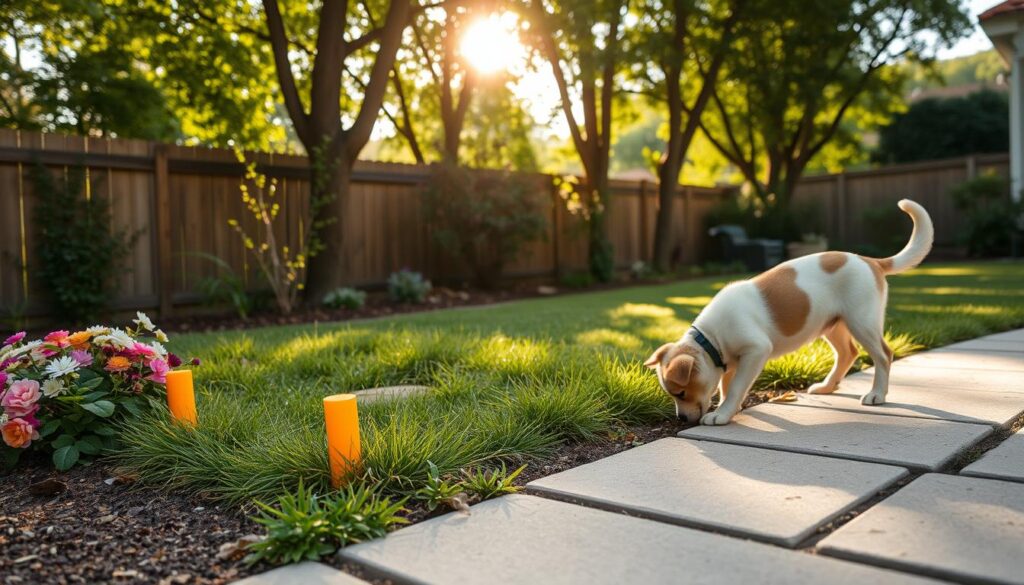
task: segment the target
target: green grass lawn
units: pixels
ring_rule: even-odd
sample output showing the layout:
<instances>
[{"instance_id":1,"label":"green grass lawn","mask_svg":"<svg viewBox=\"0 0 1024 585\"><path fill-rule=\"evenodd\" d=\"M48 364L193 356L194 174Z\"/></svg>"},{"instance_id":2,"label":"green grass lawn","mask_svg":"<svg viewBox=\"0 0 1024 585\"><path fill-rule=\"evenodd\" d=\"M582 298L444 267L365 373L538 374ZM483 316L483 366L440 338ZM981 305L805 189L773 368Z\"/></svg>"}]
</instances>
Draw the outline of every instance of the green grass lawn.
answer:
<instances>
[{"instance_id":1,"label":"green grass lawn","mask_svg":"<svg viewBox=\"0 0 1024 585\"><path fill-rule=\"evenodd\" d=\"M693 317L728 280L708 279L516 302L496 306L417 314L349 324L306 325L176 337L171 348L181 355L205 359L198 372L200 427L191 431L171 425L161 413L125 429L126 446L117 459L147 481L237 504L294 489L299 482L326 491L329 478L321 399L324 395L383 385L424 384L433 388L426 396L361 406L365 479L393 493L409 493L425 481L428 459L445 472L543 457L567 441L598 440L620 425L655 422L673 415L671 402L640 362L658 345L680 337ZM891 279L887 334L896 355L1024 325L1024 263L934 264ZM801 388L823 377L831 365L831 351L820 341L796 354L771 362L757 384L758 389Z\"/></svg>"}]
</instances>

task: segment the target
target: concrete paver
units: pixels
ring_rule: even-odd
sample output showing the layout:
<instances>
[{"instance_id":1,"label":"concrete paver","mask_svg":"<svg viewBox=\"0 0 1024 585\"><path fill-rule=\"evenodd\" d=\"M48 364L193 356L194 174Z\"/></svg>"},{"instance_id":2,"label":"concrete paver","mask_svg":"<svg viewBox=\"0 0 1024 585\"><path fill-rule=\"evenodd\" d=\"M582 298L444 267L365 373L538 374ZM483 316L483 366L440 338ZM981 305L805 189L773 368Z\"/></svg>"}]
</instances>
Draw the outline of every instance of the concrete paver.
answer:
<instances>
[{"instance_id":1,"label":"concrete paver","mask_svg":"<svg viewBox=\"0 0 1024 585\"><path fill-rule=\"evenodd\" d=\"M233 585L370 585L366 582L322 563L305 561L297 564L283 566L272 570L237 581Z\"/></svg>"},{"instance_id":2,"label":"concrete paver","mask_svg":"<svg viewBox=\"0 0 1024 585\"><path fill-rule=\"evenodd\" d=\"M891 464L926 470L937 470L950 461L960 452L992 432L990 426L920 418L881 416L868 412L853 412L820 407L796 406L778 403L765 403L741 412L729 424L722 426L696 426L680 432L679 437L714 441Z\"/></svg>"},{"instance_id":3,"label":"concrete paver","mask_svg":"<svg viewBox=\"0 0 1024 585\"><path fill-rule=\"evenodd\" d=\"M903 468L884 465L701 441L667 438L532 482L526 487L530 492L677 524L703 527L793 547L808 537L819 527L876 494L882 489L908 474Z\"/></svg>"},{"instance_id":4,"label":"concrete paver","mask_svg":"<svg viewBox=\"0 0 1024 585\"><path fill-rule=\"evenodd\" d=\"M1024 431L1019 431L985 454L978 460L965 467L960 473L964 475L1001 479L1024 482Z\"/></svg>"},{"instance_id":5,"label":"concrete paver","mask_svg":"<svg viewBox=\"0 0 1024 585\"><path fill-rule=\"evenodd\" d=\"M943 578L993 583L1021 583L1024 578L1024 548L1024 485L994 480L928 473L868 510L820 542L818 547L827 554Z\"/></svg>"},{"instance_id":6,"label":"concrete paver","mask_svg":"<svg viewBox=\"0 0 1024 585\"><path fill-rule=\"evenodd\" d=\"M398 530L383 539L348 547L339 552L343 560L359 563L371 571L402 582L444 584L491 583L507 585L590 585L634 583L653 584L697 584L750 583L769 584L820 583L860 585L867 583L922 583L921 578L775 547L759 543L526 495L510 495L472 506L470 515L454 513Z\"/></svg>"},{"instance_id":7,"label":"concrete paver","mask_svg":"<svg viewBox=\"0 0 1024 585\"><path fill-rule=\"evenodd\" d=\"M915 354L898 360L893 367L908 366L935 367L1006 371L1024 372L1024 351L995 351L975 349L948 349L944 348Z\"/></svg>"},{"instance_id":8,"label":"concrete paver","mask_svg":"<svg viewBox=\"0 0 1024 585\"><path fill-rule=\"evenodd\" d=\"M1024 376L1019 372L1011 371L968 369L953 367L923 366L913 366L898 360L893 364L890 379L890 385L909 385L936 388L957 388L967 390L990 390L1024 392ZM874 368L870 368L847 376L844 380L873 379Z\"/></svg>"}]
</instances>

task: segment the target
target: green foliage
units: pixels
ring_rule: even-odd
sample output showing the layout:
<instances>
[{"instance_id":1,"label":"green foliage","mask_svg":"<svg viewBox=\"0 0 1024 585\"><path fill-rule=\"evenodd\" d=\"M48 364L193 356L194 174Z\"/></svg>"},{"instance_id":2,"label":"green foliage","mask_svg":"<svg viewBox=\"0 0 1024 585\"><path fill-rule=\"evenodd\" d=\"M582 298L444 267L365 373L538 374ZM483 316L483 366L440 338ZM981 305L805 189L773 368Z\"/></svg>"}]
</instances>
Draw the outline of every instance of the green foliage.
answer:
<instances>
[{"instance_id":1,"label":"green foliage","mask_svg":"<svg viewBox=\"0 0 1024 585\"><path fill-rule=\"evenodd\" d=\"M366 299L366 292L348 287L341 287L327 293L323 299L323 304L328 307L334 309L346 308L355 310L363 307Z\"/></svg>"},{"instance_id":2,"label":"green foliage","mask_svg":"<svg viewBox=\"0 0 1024 585\"><path fill-rule=\"evenodd\" d=\"M414 498L424 503L431 512L442 506L448 506L452 507L453 499L464 491L463 485L459 482L452 483L442 478L438 468L433 462L427 461L428 471L426 484L414 493Z\"/></svg>"},{"instance_id":3,"label":"green foliage","mask_svg":"<svg viewBox=\"0 0 1024 585\"><path fill-rule=\"evenodd\" d=\"M388 281L388 290L390 298L395 302L422 304L432 289L430 281L425 279L421 273L405 269L390 274Z\"/></svg>"},{"instance_id":4,"label":"green foliage","mask_svg":"<svg viewBox=\"0 0 1024 585\"><path fill-rule=\"evenodd\" d=\"M478 285L487 288L495 288L499 283L504 267L515 259L526 245L543 237L547 223L545 212L547 206L541 196L547 192L538 177L509 172L487 171L472 171L448 162L434 166L430 187L426 190L424 201L434 226L433 233L438 242L448 251L460 259L471 271Z\"/></svg>"},{"instance_id":5,"label":"green foliage","mask_svg":"<svg viewBox=\"0 0 1024 585\"><path fill-rule=\"evenodd\" d=\"M984 89L963 97L925 99L912 104L908 111L896 115L890 124L881 129L879 146L872 158L881 163L898 163L949 158L971 154L1005 152L1009 150L1009 111L1008 96L1004 93Z\"/></svg>"},{"instance_id":6,"label":"green foliage","mask_svg":"<svg viewBox=\"0 0 1024 585\"><path fill-rule=\"evenodd\" d=\"M137 234L131 235L125 230L114 230L111 226L110 202L99 196L89 197L84 170L78 167L70 169L66 177L59 177L40 165L33 168L32 178L36 200L33 218L36 231L35 246L39 263L33 271L47 289L53 315L63 321L77 324L94 320L114 295L117 276L122 273L125 260L129 256Z\"/></svg>"},{"instance_id":7,"label":"green foliage","mask_svg":"<svg viewBox=\"0 0 1024 585\"><path fill-rule=\"evenodd\" d=\"M744 227L749 238L762 238L781 239L787 242L802 241L803 233L821 233L821 217L818 207L814 203L783 205L771 197L766 201L754 196L738 196L725 200L713 208L705 217L705 225L709 228L719 225L732 224Z\"/></svg>"},{"instance_id":8,"label":"green foliage","mask_svg":"<svg viewBox=\"0 0 1024 585\"><path fill-rule=\"evenodd\" d=\"M394 503L366 487L349 487L332 494L318 496L300 483L295 494L287 493L279 497L275 506L256 501L261 513L252 519L266 529L266 537L248 546L247 564L265 561L274 564L296 563L305 560L316 561L347 545L382 537L395 525L408 523L399 513L403 510L404 500Z\"/></svg>"},{"instance_id":9,"label":"green foliage","mask_svg":"<svg viewBox=\"0 0 1024 585\"><path fill-rule=\"evenodd\" d=\"M233 269L229 264L219 257L205 253L194 253L193 255L206 260L214 264L218 270L218 276L200 278L196 283L196 287L202 296L204 304L213 305L229 304L241 319L246 319L256 307L256 298L248 292L245 282Z\"/></svg>"},{"instance_id":10,"label":"green foliage","mask_svg":"<svg viewBox=\"0 0 1024 585\"><path fill-rule=\"evenodd\" d=\"M905 245L910 221L906 214L895 205L889 204L866 209L862 212L861 217L862 228L866 239L870 244L860 247L857 252L874 257L887 257L896 253Z\"/></svg>"},{"instance_id":11,"label":"green foliage","mask_svg":"<svg viewBox=\"0 0 1024 585\"><path fill-rule=\"evenodd\" d=\"M571 272L561 277L560 282L563 286L574 289L579 289L588 288L594 285L597 282L589 271L587 272Z\"/></svg>"},{"instance_id":12,"label":"green foliage","mask_svg":"<svg viewBox=\"0 0 1024 585\"><path fill-rule=\"evenodd\" d=\"M1024 206L1010 200L1008 181L997 174L987 174L964 182L952 189L951 194L958 209L964 213L965 221L957 237L960 243L967 246L969 254L973 256L1007 256L1011 250L1011 240L1013 233L1024 231Z\"/></svg>"},{"instance_id":13,"label":"green foliage","mask_svg":"<svg viewBox=\"0 0 1024 585\"><path fill-rule=\"evenodd\" d=\"M527 468L525 464L516 469L510 473L503 462L500 468L486 469L477 469L471 472L464 470L462 485L467 492L482 501L503 495L519 492L522 488L514 485L514 480Z\"/></svg>"}]
</instances>

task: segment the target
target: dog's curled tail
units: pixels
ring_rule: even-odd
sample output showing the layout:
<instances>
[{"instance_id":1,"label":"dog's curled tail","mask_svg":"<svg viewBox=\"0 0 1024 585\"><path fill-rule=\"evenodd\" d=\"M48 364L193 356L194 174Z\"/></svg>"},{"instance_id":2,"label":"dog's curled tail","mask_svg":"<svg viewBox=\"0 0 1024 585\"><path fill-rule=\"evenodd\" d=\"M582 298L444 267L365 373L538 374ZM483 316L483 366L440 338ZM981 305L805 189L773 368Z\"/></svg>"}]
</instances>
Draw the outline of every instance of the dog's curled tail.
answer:
<instances>
[{"instance_id":1,"label":"dog's curled tail","mask_svg":"<svg viewBox=\"0 0 1024 585\"><path fill-rule=\"evenodd\" d=\"M923 261L930 251L934 240L934 230L932 222L928 213L920 204L908 199L902 199L898 204L899 208L910 216L913 222L913 231L907 244L900 252L889 258L879 261L881 266L886 274L900 273L915 267Z\"/></svg>"}]
</instances>

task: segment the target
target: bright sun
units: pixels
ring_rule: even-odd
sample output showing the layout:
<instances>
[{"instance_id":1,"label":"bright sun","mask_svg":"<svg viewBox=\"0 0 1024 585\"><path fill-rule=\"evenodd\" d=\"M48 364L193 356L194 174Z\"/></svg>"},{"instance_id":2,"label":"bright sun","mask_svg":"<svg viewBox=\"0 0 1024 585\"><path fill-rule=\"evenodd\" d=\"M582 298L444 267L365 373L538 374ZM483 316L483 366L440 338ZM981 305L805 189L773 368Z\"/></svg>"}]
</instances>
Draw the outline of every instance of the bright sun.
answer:
<instances>
[{"instance_id":1,"label":"bright sun","mask_svg":"<svg viewBox=\"0 0 1024 585\"><path fill-rule=\"evenodd\" d=\"M472 23L463 34L460 46L460 52L473 68L482 73L488 74L506 70L517 60L522 58L523 49L516 32L516 16L512 13L493 14L486 18L482 18Z\"/></svg>"}]
</instances>

